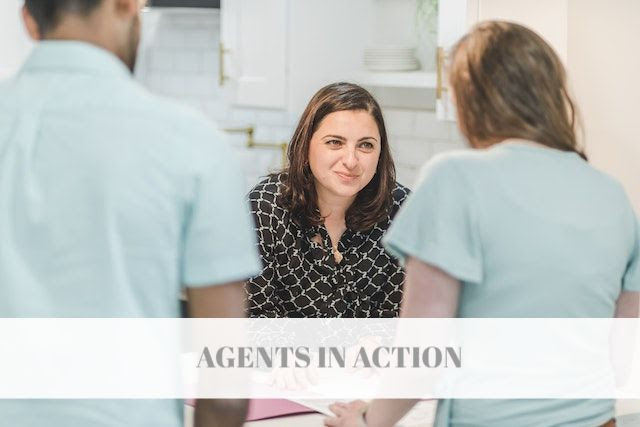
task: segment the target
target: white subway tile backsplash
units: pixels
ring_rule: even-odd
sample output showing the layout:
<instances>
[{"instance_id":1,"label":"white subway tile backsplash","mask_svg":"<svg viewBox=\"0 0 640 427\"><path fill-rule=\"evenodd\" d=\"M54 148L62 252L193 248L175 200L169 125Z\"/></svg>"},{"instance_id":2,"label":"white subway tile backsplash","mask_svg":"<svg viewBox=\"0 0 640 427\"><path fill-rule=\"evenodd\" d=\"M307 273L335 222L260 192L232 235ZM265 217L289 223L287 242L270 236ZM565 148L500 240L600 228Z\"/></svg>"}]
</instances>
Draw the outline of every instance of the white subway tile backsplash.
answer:
<instances>
[{"instance_id":1,"label":"white subway tile backsplash","mask_svg":"<svg viewBox=\"0 0 640 427\"><path fill-rule=\"evenodd\" d=\"M292 128L292 133L294 132L296 127L297 127L298 123L301 118L302 112L287 112L285 118L285 122L284 124Z\"/></svg>"},{"instance_id":2,"label":"white subway tile backsplash","mask_svg":"<svg viewBox=\"0 0 640 427\"><path fill-rule=\"evenodd\" d=\"M148 49L146 59L147 69L152 72L157 71L165 72L163 71L172 71L174 66L174 51L169 48L156 48L154 49Z\"/></svg>"},{"instance_id":3,"label":"white subway tile backsplash","mask_svg":"<svg viewBox=\"0 0 640 427\"><path fill-rule=\"evenodd\" d=\"M435 156L435 155L450 151L456 150L469 149L463 141L441 141L439 142L435 142L431 143L431 157Z\"/></svg>"},{"instance_id":4,"label":"white subway tile backsplash","mask_svg":"<svg viewBox=\"0 0 640 427\"><path fill-rule=\"evenodd\" d=\"M197 96L204 100L205 99L213 99L211 100L219 99L222 103L221 95L216 78L216 76L210 74L196 73L189 73L187 78L185 80L185 93L191 96Z\"/></svg>"},{"instance_id":5,"label":"white subway tile backsplash","mask_svg":"<svg viewBox=\"0 0 640 427\"><path fill-rule=\"evenodd\" d=\"M460 144L461 144L465 147L468 147L468 143L467 143L466 139L461 133L457 125L456 124L452 124L450 141Z\"/></svg>"},{"instance_id":6,"label":"white subway tile backsplash","mask_svg":"<svg viewBox=\"0 0 640 427\"><path fill-rule=\"evenodd\" d=\"M424 140L410 139L398 139L394 138L391 145L394 158L394 161L399 164L406 165L419 166L431 157L431 144Z\"/></svg>"},{"instance_id":7,"label":"white subway tile backsplash","mask_svg":"<svg viewBox=\"0 0 640 427\"><path fill-rule=\"evenodd\" d=\"M202 104L204 113L213 120L219 123L227 121L227 120L231 113L231 109L226 105L222 99L217 98L215 99L208 99L204 100Z\"/></svg>"},{"instance_id":8,"label":"white subway tile backsplash","mask_svg":"<svg viewBox=\"0 0 640 427\"><path fill-rule=\"evenodd\" d=\"M209 46L200 50L201 57L200 62L201 67L200 71L208 73L218 74L219 66L219 60L217 46Z\"/></svg>"},{"instance_id":9,"label":"white subway tile backsplash","mask_svg":"<svg viewBox=\"0 0 640 427\"><path fill-rule=\"evenodd\" d=\"M227 137L227 141L235 148L238 150L242 150L246 149L247 137L245 134L233 133L226 133ZM229 126L219 125L219 129L223 130Z\"/></svg>"},{"instance_id":10,"label":"white subway tile backsplash","mask_svg":"<svg viewBox=\"0 0 640 427\"><path fill-rule=\"evenodd\" d=\"M416 114L414 110L390 109L388 108L383 111L383 115L385 120L385 124L388 134L401 137L405 137L413 135L414 123Z\"/></svg>"},{"instance_id":11,"label":"white subway tile backsplash","mask_svg":"<svg viewBox=\"0 0 640 427\"><path fill-rule=\"evenodd\" d=\"M264 149L250 149L242 148L235 150L238 156L245 176L246 189L248 191L260 181L266 174L279 170L280 166L280 153L276 151Z\"/></svg>"},{"instance_id":12,"label":"white subway tile backsplash","mask_svg":"<svg viewBox=\"0 0 640 427\"><path fill-rule=\"evenodd\" d=\"M268 126L261 125L255 128L254 136L256 141L263 142L274 142L275 138L274 137L274 133L272 128Z\"/></svg>"},{"instance_id":13,"label":"white subway tile backsplash","mask_svg":"<svg viewBox=\"0 0 640 427\"><path fill-rule=\"evenodd\" d=\"M272 125L281 125L285 124L287 115L283 110L266 110L262 109L260 110L256 110L256 121L261 124Z\"/></svg>"},{"instance_id":14,"label":"white subway tile backsplash","mask_svg":"<svg viewBox=\"0 0 640 427\"><path fill-rule=\"evenodd\" d=\"M147 81L151 90L165 95L179 97L183 95L185 91L185 80L182 75L165 72L157 72L155 73L151 72Z\"/></svg>"},{"instance_id":15,"label":"white subway tile backsplash","mask_svg":"<svg viewBox=\"0 0 640 427\"><path fill-rule=\"evenodd\" d=\"M276 142L286 142L288 143L293 135L295 129L291 127L287 126L280 126L278 127L273 127L274 131L273 135Z\"/></svg>"},{"instance_id":16,"label":"white subway tile backsplash","mask_svg":"<svg viewBox=\"0 0 640 427\"><path fill-rule=\"evenodd\" d=\"M232 111L230 119L240 125L245 126L252 125L256 126L256 122L257 112L254 110L234 108Z\"/></svg>"},{"instance_id":17,"label":"white subway tile backsplash","mask_svg":"<svg viewBox=\"0 0 640 427\"><path fill-rule=\"evenodd\" d=\"M191 28L183 30L184 41L185 45L192 47L199 47L206 48L218 43L219 37L209 28L200 29L198 28Z\"/></svg>"},{"instance_id":18,"label":"white subway tile backsplash","mask_svg":"<svg viewBox=\"0 0 640 427\"><path fill-rule=\"evenodd\" d=\"M161 47L168 48L174 48L177 50L184 47L185 43L185 38L183 32L177 29L171 27L166 20L161 19L159 23L156 31L154 35L154 44Z\"/></svg>"},{"instance_id":19,"label":"white subway tile backsplash","mask_svg":"<svg viewBox=\"0 0 640 427\"><path fill-rule=\"evenodd\" d=\"M197 72L201 71L202 67L202 55L198 49L193 49L189 50L186 50L175 53L173 57L174 66L174 70L178 72L183 72L190 73Z\"/></svg>"},{"instance_id":20,"label":"white subway tile backsplash","mask_svg":"<svg viewBox=\"0 0 640 427\"><path fill-rule=\"evenodd\" d=\"M438 139L445 140L451 138L451 132L452 122L440 121L436 119L435 111L421 111L416 113L415 125L413 133L416 137L420 137L426 139Z\"/></svg>"},{"instance_id":21,"label":"white subway tile backsplash","mask_svg":"<svg viewBox=\"0 0 640 427\"><path fill-rule=\"evenodd\" d=\"M419 169L418 167L411 165L400 164L396 164L396 180L401 184L414 190L416 180L418 175Z\"/></svg>"},{"instance_id":22,"label":"white subway tile backsplash","mask_svg":"<svg viewBox=\"0 0 640 427\"><path fill-rule=\"evenodd\" d=\"M206 28L213 25L218 25L219 19L219 12L214 10L199 10L177 9L169 9L164 11L164 16L172 28L183 30L187 30L193 28Z\"/></svg>"}]
</instances>

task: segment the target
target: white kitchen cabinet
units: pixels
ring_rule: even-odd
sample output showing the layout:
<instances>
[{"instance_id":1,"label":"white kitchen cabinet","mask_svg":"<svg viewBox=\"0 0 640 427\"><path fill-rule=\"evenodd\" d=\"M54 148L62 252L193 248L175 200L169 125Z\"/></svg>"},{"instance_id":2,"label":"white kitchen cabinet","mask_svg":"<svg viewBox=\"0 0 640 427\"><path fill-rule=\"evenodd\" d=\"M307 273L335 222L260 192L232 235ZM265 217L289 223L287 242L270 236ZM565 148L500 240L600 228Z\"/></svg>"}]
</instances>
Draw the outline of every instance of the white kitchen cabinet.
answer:
<instances>
[{"instance_id":1,"label":"white kitchen cabinet","mask_svg":"<svg viewBox=\"0 0 640 427\"><path fill-rule=\"evenodd\" d=\"M437 52L436 70L437 74L436 79L436 115L439 120L455 120L455 112L448 89L446 74L446 65L451 49L455 44L468 30L477 20L478 0L440 0L438 9Z\"/></svg>"},{"instance_id":2,"label":"white kitchen cabinet","mask_svg":"<svg viewBox=\"0 0 640 427\"><path fill-rule=\"evenodd\" d=\"M556 51L562 60L566 62L567 52L568 6L567 0L541 0L525 2L508 0L441 0L439 4L438 31L438 46L439 58L437 63L436 104L437 118L447 120L455 120L455 109L451 103L446 80L446 63L451 49L456 42L476 23L487 20L503 20L519 23L532 29L542 36Z\"/></svg>"},{"instance_id":3,"label":"white kitchen cabinet","mask_svg":"<svg viewBox=\"0 0 640 427\"><path fill-rule=\"evenodd\" d=\"M287 18L288 0L222 0L221 5L221 43L220 48L221 62L222 82L230 102L235 105L244 106L282 108L286 108L287 57L286 53L287 37Z\"/></svg>"},{"instance_id":4,"label":"white kitchen cabinet","mask_svg":"<svg viewBox=\"0 0 640 427\"><path fill-rule=\"evenodd\" d=\"M436 71L424 70L412 72L366 72L363 63L363 53L366 46L385 41L380 38L389 37L395 32L410 34L407 28L416 25L415 9L406 7L414 2L395 0L221 0L221 50L225 90L229 103L238 106L271 108L298 111L303 109L311 95L323 85L335 81L346 80L372 87L399 88L425 90L436 94L435 108L440 119L453 120L456 113L449 100L445 69L446 57L452 46L474 24L485 19L503 19L521 23L539 32L558 52L562 58L566 58L567 0L541 0L534 2L514 2L510 0L439 0L437 30L437 45L441 54L436 64ZM384 16L395 5L404 12L405 23L392 16Z\"/></svg>"},{"instance_id":5,"label":"white kitchen cabinet","mask_svg":"<svg viewBox=\"0 0 640 427\"><path fill-rule=\"evenodd\" d=\"M21 8L23 4L23 0L2 0L0 3L0 80L12 76L20 67L32 49L33 43L29 38L23 26L21 15Z\"/></svg>"},{"instance_id":6,"label":"white kitchen cabinet","mask_svg":"<svg viewBox=\"0 0 640 427\"><path fill-rule=\"evenodd\" d=\"M221 5L221 52L223 56L223 85L229 101L237 106L273 108L300 111L306 104L312 94L325 84L340 80L356 80L356 70L360 69L364 47L371 42L373 0L222 0Z\"/></svg>"}]
</instances>

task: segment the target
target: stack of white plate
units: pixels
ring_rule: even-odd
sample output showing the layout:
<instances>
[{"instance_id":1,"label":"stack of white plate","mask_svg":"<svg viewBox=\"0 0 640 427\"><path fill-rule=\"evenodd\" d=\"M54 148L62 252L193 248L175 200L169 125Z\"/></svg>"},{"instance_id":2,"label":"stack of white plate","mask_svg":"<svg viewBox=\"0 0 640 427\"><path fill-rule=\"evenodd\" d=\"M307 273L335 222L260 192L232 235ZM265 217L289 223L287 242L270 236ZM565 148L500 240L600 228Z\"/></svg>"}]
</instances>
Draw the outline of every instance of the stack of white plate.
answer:
<instances>
[{"instance_id":1,"label":"stack of white plate","mask_svg":"<svg viewBox=\"0 0 640 427\"><path fill-rule=\"evenodd\" d=\"M410 46L396 45L377 45L366 48L364 54L364 60L366 68L371 71L410 71L420 69L420 64L415 56L415 48Z\"/></svg>"}]
</instances>

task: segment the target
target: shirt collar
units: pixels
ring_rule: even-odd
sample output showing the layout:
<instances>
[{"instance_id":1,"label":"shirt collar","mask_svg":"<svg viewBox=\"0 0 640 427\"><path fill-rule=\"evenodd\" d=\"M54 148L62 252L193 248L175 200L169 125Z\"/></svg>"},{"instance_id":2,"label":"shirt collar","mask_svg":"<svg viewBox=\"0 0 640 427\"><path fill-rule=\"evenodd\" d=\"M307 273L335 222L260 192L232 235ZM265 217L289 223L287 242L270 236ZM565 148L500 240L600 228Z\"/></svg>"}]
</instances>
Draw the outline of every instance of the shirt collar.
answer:
<instances>
[{"instance_id":1,"label":"shirt collar","mask_svg":"<svg viewBox=\"0 0 640 427\"><path fill-rule=\"evenodd\" d=\"M57 70L67 72L74 72L127 77L131 77L130 71L121 60L112 53L100 47L86 42L65 40L45 40L38 43L22 67L22 71L31 72Z\"/></svg>"}]
</instances>

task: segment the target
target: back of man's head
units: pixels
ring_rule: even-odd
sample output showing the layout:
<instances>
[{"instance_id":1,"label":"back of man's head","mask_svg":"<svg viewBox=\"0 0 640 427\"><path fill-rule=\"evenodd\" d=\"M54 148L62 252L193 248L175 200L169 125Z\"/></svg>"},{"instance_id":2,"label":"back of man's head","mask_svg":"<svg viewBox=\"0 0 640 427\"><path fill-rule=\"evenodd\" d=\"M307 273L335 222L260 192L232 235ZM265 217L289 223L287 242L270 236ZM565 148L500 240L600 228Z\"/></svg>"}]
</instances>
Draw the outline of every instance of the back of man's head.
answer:
<instances>
[{"instance_id":1,"label":"back of man's head","mask_svg":"<svg viewBox=\"0 0 640 427\"><path fill-rule=\"evenodd\" d=\"M36 22L41 35L45 35L56 28L62 17L66 13L72 13L87 16L104 0L25 0L25 5Z\"/></svg>"},{"instance_id":2,"label":"back of man's head","mask_svg":"<svg viewBox=\"0 0 640 427\"><path fill-rule=\"evenodd\" d=\"M140 11L145 2L141 0L25 0L25 10L23 16L27 30L33 39L40 40L75 40L93 44L111 52L120 58L132 72L134 68L138 44L140 39Z\"/></svg>"}]
</instances>

